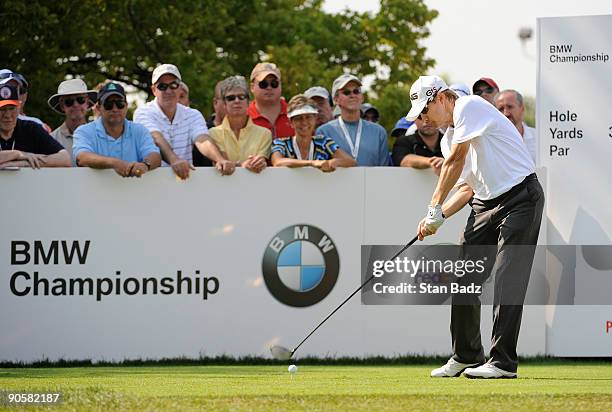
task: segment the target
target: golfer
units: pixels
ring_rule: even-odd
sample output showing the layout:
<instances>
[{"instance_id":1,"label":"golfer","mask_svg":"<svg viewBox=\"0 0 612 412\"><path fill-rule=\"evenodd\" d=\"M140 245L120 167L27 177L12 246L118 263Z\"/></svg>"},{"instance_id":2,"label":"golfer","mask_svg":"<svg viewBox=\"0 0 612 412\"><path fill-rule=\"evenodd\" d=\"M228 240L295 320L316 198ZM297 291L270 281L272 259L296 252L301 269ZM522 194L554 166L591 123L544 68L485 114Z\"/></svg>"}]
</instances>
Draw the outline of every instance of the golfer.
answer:
<instances>
[{"instance_id":1,"label":"golfer","mask_svg":"<svg viewBox=\"0 0 612 412\"><path fill-rule=\"evenodd\" d=\"M496 267L495 290L490 358L485 360L480 331L480 300L478 295L453 295L451 311L451 332L453 355L445 365L431 372L431 377L457 377L462 373L471 378L516 378L518 365L517 346L525 294L527 288L541 221L544 201L543 191L535 173L535 165L520 135L510 121L492 105L477 95L458 98L439 76L422 76L411 86L410 95L412 106L406 118L411 121L420 116L439 128L447 128L444 138L447 143L447 151L438 182L425 218L418 225L418 236L420 240L435 233L445 220L469 202L472 208L461 241L464 256L471 245L492 245L494 252L489 267ZM453 188L458 190L445 202Z\"/></svg>"}]
</instances>

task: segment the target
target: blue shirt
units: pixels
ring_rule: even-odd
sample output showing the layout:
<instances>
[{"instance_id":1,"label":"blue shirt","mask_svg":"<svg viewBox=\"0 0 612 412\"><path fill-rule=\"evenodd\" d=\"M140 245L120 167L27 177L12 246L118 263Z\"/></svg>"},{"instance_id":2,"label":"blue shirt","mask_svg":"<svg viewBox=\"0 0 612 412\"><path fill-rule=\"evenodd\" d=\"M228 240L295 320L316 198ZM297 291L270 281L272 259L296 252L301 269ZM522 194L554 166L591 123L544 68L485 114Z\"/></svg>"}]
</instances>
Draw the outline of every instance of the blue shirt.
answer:
<instances>
[{"instance_id":1,"label":"blue shirt","mask_svg":"<svg viewBox=\"0 0 612 412\"><path fill-rule=\"evenodd\" d=\"M313 136L312 140L313 144L313 159L308 160L329 160L333 158L334 154L338 149L338 145L330 138L323 136ZM296 153L299 149L293 146L293 138L289 137L281 138L274 139L271 151L272 153L277 152L286 158L297 159L298 157Z\"/></svg>"},{"instance_id":2,"label":"blue shirt","mask_svg":"<svg viewBox=\"0 0 612 412\"><path fill-rule=\"evenodd\" d=\"M142 162L151 152L160 153L159 149L155 144L149 131L142 125L134 123L128 120L124 120L124 132L119 138L115 139L107 134L102 122L101 117L93 122L78 127L74 132L73 155L73 160L76 161L77 155L82 152L88 152L108 157L118 158L128 162Z\"/></svg>"},{"instance_id":3,"label":"blue shirt","mask_svg":"<svg viewBox=\"0 0 612 412\"><path fill-rule=\"evenodd\" d=\"M356 160L358 166L387 166L389 163L389 151L387 141L387 135L385 129L381 126L375 123L363 120L362 132L359 151ZM337 118L319 127L316 132L317 135L323 135L334 140L342 150L351 155L351 148L346 140ZM355 144L358 125L359 121L353 122L344 121L344 122L353 145Z\"/></svg>"}]
</instances>

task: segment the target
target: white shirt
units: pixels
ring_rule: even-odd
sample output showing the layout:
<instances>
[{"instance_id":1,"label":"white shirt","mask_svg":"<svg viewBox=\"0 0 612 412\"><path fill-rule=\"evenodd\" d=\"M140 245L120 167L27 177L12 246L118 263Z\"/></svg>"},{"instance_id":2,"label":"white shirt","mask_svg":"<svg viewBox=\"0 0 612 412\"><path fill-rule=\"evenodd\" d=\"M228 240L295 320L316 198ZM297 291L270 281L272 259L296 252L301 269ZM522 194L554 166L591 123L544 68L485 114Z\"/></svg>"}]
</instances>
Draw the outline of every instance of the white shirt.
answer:
<instances>
[{"instance_id":1,"label":"white shirt","mask_svg":"<svg viewBox=\"0 0 612 412\"><path fill-rule=\"evenodd\" d=\"M523 122L523 139L526 146L531 156L533 161L537 164L537 136L536 129L528 126Z\"/></svg>"},{"instance_id":2,"label":"white shirt","mask_svg":"<svg viewBox=\"0 0 612 412\"><path fill-rule=\"evenodd\" d=\"M447 134L451 133L450 141L454 144L470 141L469 156L469 166L466 158L465 181L473 188L475 197L482 200L487 200L495 198L506 192L535 171L535 165L523 140L515 126L492 105L480 97L471 95L457 99L453 113L454 128L447 129Z\"/></svg>"},{"instance_id":3,"label":"white shirt","mask_svg":"<svg viewBox=\"0 0 612 412\"><path fill-rule=\"evenodd\" d=\"M134 122L142 124L151 132L159 132L167 141L176 155L181 159L186 160L192 164L192 153L193 147L196 137L209 133L203 115L197 110L178 104L174 118L171 122L159 107L156 99L137 109L134 114ZM167 166L165 162L162 165Z\"/></svg>"}]
</instances>

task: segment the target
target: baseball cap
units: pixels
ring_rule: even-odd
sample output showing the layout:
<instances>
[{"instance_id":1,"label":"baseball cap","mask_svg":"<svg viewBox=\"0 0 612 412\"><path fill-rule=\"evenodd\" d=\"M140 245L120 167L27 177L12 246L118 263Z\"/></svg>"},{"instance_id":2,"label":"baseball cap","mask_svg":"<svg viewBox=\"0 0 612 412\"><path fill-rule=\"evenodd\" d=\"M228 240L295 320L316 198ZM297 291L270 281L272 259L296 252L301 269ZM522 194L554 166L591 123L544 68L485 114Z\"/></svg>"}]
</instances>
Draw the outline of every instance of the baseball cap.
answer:
<instances>
[{"instance_id":1,"label":"baseball cap","mask_svg":"<svg viewBox=\"0 0 612 412\"><path fill-rule=\"evenodd\" d=\"M308 98L316 97L320 97L325 99L329 99L330 96L328 91L323 87L319 86L315 86L308 89L304 92L304 95Z\"/></svg>"},{"instance_id":2,"label":"baseball cap","mask_svg":"<svg viewBox=\"0 0 612 412\"><path fill-rule=\"evenodd\" d=\"M429 101L433 99L437 93L449 89L445 82L438 76L421 76L412 84L410 91L410 96L412 107L406 116L406 120L413 121L419 116Z\"/></svg>"},{"instance_id":3,"label":"baseball cap","mask_svg":"<svg viewBox=\"0 0 612 412\"><path fill-rule=\"evenodd\" d=\"M347 84L352 81L358 83L361 87L362 83L359 78L354 75L350 74L343 74L334 80L332 87L332 95L334 96L336 95L338 90L342 89Z\"/></svg>"},{"instance_id":4,"label":"baseball cap","mask_svg":"<svg viewBox=\"0 0 612 412\"><path fill-rule=\"evenodd\" d=\"M106 84L102 87L98 93L98 102L103 103L107 98L112 95L119 95L126 99L126 94L124 88L118 83L111 82Z\"/></svg>"},{"instance_id":5,"label":"baseball cap","mask_svg":"<svg viewBox=\"0 0 612 412\"><path fill-rule=\"evenodd\" d=\"M253 69L250 76L250 81L256 81L258 82L262 80L267 76L271 74L281 80L281 74L279 68L273 63L266 62L262 63L258 63Z\"/></svg>"},{"instance_id":6,"label":"baseball cap","mask_svg":"<svg viewBox=\"0 0 612 412\"><path fill-rule=\"evenodd\" d=\"M363 103L361 106L361 112L365 114L367 112L371 110L375 111L378 115L379 113L379 112L377 108L371 104L369 103Z\"/></svg>"},{"instance_id":7,"label":"baseball cap","mask_svg":"<svg viewBox=\"0 0 612 412\"><path fill-rule=\"evenodd\" d=\"M314 107L313 106L309 104L305 104L294 109L286 115L290 118L300 115L307 114L314 114L314 115L318 114L318 108Z\"/></svg>"},{"instance_id":8,"label":"baseball cap","mask_svg":"<svg viewBox=\"0 0 612 412\"><path fill-rule=\"evenodd\" d=\"M160 77L166 74L170 74L176 77L181 82L181 75L178 69L175 65L169 64L161 64L154 69L152 76L152 84L156 84Z\"/></svg>"},{"instance_id":9,"label":"baseball cap","mask_svg":"<svg viewBox=\"0 0 612 412\"><path fill-rule=\"evenodd\" d=\"M485 77L482 77L476 81L473 85L472 88L472 92L475 93L477 85L484 83L491 87L496 88L494 89L500 90L497 84L493 79Z\"/></svg>"},{"instance_id":10,"label":"baseball cap","mask_svg":"<svg viewBox=\"0 0 612 412\"><path fill-rule=\"evenodd\" d=\"M11 105L20 106L19 95L17 88L9 84L0 85L0 107Z\"/></svg>"},{"instance_id":11,"label":"baseball cap","mask_svg":"<svg viewBox=\"0 0 612 412\"><path fill-rule=\"evenodd\" d=\"M408 121L405 117L401 117L396 123L391 132L391 136L397 137L401 135L404 135L413 123L412 121Z\"/></svg>"}]
</instances>

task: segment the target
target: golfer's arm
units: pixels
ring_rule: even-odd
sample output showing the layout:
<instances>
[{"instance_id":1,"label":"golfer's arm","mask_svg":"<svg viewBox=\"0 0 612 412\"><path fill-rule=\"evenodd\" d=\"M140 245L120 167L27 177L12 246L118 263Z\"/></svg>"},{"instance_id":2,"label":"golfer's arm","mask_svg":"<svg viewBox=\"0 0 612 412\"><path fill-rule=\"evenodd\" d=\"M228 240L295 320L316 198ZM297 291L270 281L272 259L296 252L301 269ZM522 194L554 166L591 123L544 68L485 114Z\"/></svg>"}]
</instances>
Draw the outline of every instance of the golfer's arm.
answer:
<instances>
[{"instance_id":1,"label":"golfer's arm","mask_svg":"<svg viewBox=\"0 0 612 412\"><path fill-rule=\"evenodd\" d=\"M473 195L473 191L471 187L466 184L462 184L457 190L444 204L442 207L442 212L447 219L462 209L469 201Z\"/></svg>"},{"instance_id":2,"label":"golfer's arm","mask_svg":"<svg viewBox=\"0 0 612 412\"><path fill-rule=\"evenodd\" d=\"M468 141L463 143L453 144L451 148L451 152L444 162L441 170L436 189L434 193L430 204L434 206L438 204L442 204L454 186L461 175L470 144L470 142Z\"/></svg>"}]
</instances>

